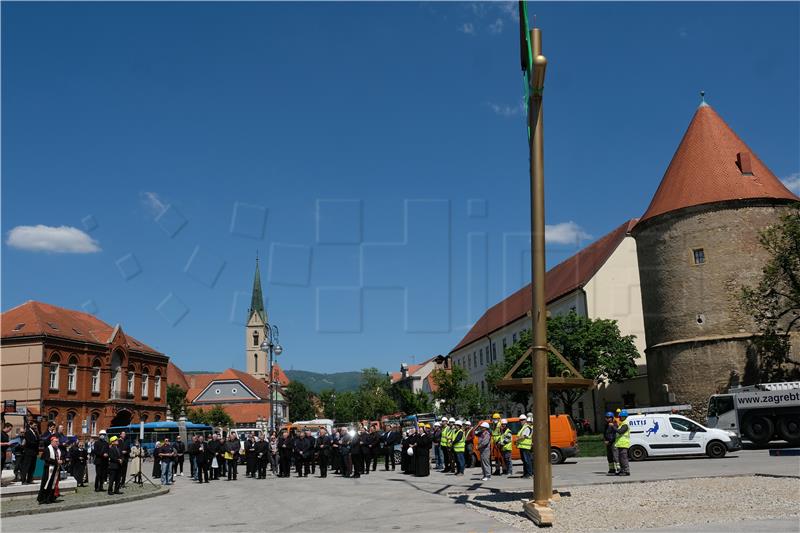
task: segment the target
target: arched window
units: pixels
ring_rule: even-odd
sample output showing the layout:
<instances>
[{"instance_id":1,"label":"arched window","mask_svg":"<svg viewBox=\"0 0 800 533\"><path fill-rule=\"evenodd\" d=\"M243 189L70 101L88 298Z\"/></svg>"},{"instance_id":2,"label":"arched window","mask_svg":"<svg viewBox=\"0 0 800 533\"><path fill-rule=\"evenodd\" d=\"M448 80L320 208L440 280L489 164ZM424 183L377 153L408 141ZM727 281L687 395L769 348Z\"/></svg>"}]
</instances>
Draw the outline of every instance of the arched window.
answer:
<instances>
[{"instance_id":1,"label":"arched window","mask_svg":"<svg viewBox=\"0 0 800 533\"><path fill-rule=\"evenodd\" d=\"M98 413L92 413L90 417L90 434L94 436L95 435L97 435L97 422L99 417Z\"/></svg>"},{"instance_id":2,"label":"arched window","mask_svg":"<svg viewBox=\"0 0 800 533\"><path fill-rule=\"evenodd\" d=\"M258 373L258 355L256 352L254 355L254 373Z\"/></svg>"},{"instance_id":3,"label":"arched window","mask_svg":"<svg viewBox=\"0 0 800 533\"><path fill-rule=\"evenodd\" d=\"M154 422L159 422L161 419L160 415L155 415L154 418Z\"/></svg>"},{"instance_id":4,"label":"arched window","mask_svg":"<svg viewBox=\"0 0 800 533\"><path fill-rule=\"evenodd\" d=\"M154 398L156 399L160 399L161 395L161 377L160 372L158 369L156 372L154 386Z\"/></svg>"},{"instance_id":5,"label":"arched window","mask_svg":"<svg viewBox=\"0 0 800 533\"><path fill-rule=\"evenodd\" d=\"M258 347L259 345L259 335L257 331L254 331L253 334L253 346Z\"/></svg>"},{"instance_id":6,"label":"arched window","mask_svg":"<svg viewBox=\"0 0 800 533\"><path fill-rule=\"evenodd\" d=\"M68 391L77 391L77 372L78 362L77 358L73 356L69 359L68 376Z\"/></svg>"},{"instance_id":7,"label":"arched window","mask_svg":"<svg viewBox=\"0 0 800 533\"><path fill-rule=\"evenodd\" d=\"M92 365L92 371L91 382L92 386L91 391L93 393L100 393L100 362L97 360L95 360Z\"/></svg>"},{"instance_id":8,"label":"arched window","mask_svg":"<svg viewBox=\"0 0 800 533\"><path fill-rule=\"evenodd\" d=\"M149 378L148 373L148 369L145 367L142 374L141 395L142 398L148 398Z\"/></svg>"},{"instance_id":9,"label":"arched window","mask_svg":"<svg viewBox=\"0 0 800 533\"><path fill-rule=\"evenodd\" d=\"M59 369L60 357L57 355L53 355L50 360L49 373L49 390L58 390L59 386Z\"/></svg>"},{"instance_id":10,"label":"arched window","mask_svg":"<svg viewBox=\"0 0 800 533\"><path fill-rule=\"evenodd\" d=\"M58 417L58 412L57 410L53 410L48 413L48 421L50 422L54 422Z\"/></svg>"},{"instance_id":11,"label":"arched window","mask_svg":"<svg viewBox=\"0 0 800 533\"><path fill-rule=\"evenodd\" d=\"M74 423L75 413L73 412L69 412L67 413L66 422L66 432L68 436L72 436L74 433Z\"/></svg>"},{"instance_id":12,"label":"arched window","mask_svg":"<svg viewBox=\"0 0 800 533\"><path fill-rule=\"evenodd\" d=\"M127 393L129 397L133 397L135 393L134 389L135 383L135 371L133 367L128 368L127 383Z\"/></svg>"},{"instance_id":13,"label":"arched window","mask_svg":"<svg viewBox=\"0 0 800 533\"><path fill-rule=\"evenodd\" d=\"M142 416L141 414L141 422L146 423L148 422L148 416L147 414L143 414Z\"/></svg>"}]
</instances>

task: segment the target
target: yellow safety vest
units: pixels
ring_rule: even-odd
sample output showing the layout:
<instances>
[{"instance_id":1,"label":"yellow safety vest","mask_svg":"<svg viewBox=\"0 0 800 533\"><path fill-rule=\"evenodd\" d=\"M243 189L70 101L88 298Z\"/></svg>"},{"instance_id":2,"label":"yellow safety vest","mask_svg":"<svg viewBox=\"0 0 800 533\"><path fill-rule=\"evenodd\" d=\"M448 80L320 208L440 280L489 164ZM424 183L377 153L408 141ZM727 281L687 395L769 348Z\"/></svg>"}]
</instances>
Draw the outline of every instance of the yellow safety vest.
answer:
<instances>
[{"instance_id":1,"label":"yellow safety vest","mask_svg":"<svg viewBox=\"0 0 800 533\"><path fill-rule=\"evenodd\" d=\"M629 448L631 444L630 441L630 427L626 421L622 422L625 428L625 432L621 434L618 433L614 444L615 448Z\"/></svg>"},{"instance_id":2,"label":"yellow safety vest","mask_svg":"<svg viewBox=\"0 0 800 533\"><path fill-rule=\"evenodd\" d=\"M465 450L465 445L466 443L463 430L457 429L452 437L454 441L460 433L461 440L457 442L454 442L454 448L454 452L459 453L463 453Z\"/></svg>"},{"instance_id":3,"label":"yellow safety vest","mask_svg":"<svg viewBox=\"0 0 800 533\"><path fill-rule=\"evenodd\" d=\"M450 447L451 445L451 428L448 426L442 430L442 434L441 445L445 447Z\"/></svg>"},{"instance_id":4,"label":"yellow safety vest","mask_svg":"<svg viewBox=\"0 0 800 533\"><path fill-rule=\"evenodd\" d=\"M508 452L512 451L513 443L512 433L511 433L510 429L506 429L503 433L502 435L502 439L508 438L509 440L507 443L502 445L502 448L504 452Z\"/></svg>"},{"instance_id":5,"label":"yellow safety vest","mask_svg":"<svg viewBox=\"0 0 800 533\"><path fill-rule=\"evenodd\" d=\"M532 426L527 424L523 424L520 430L517 434L517 445L519 449L531 450L532 446ZM529 429L530 431L527 436L523 436L523 432Z\"/></svg>"},{"instance_id":6,"label":"yellow safety vest","mask_svg":"<svg viewBox=\"0 0 800 533\"><path fill-rule=\"evenodd\" d=\"M496 445L499 442L501 438L500 426L500 422L496 423L494 428L492 431L492 439Z\"/></svg>"}]
</instances>

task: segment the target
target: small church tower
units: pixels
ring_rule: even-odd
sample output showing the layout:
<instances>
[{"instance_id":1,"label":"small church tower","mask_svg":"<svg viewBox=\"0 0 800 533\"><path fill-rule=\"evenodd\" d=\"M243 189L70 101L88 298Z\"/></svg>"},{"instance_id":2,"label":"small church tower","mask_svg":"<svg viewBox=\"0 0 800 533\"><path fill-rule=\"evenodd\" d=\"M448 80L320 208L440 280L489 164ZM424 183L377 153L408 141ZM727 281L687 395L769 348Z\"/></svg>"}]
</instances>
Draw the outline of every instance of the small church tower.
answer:
<instances>
[{"instance_id":1,"label":"small church tower","mask_svg":"<svg viewBox=\"0 0 800 533\"><path fill-rule=\"evenodd\" d=\"M266 326L268 318L264 305L261 283L259 261L257 256L252 293L245 334L246 360L247 373L259 379L267 379L269 370L267 362L268 358L267 353L261 350L260 346L266 336Z\"/></svg>"},{"instance_id":2,"label":"small church tower","mask_svg":"<svg viewBox=\"0 0 800 533\"><path fill-rule=\"evenodd\" d=\"M646 351L650 397L653 404L690 403L696 412L704 413L710 395L728 386L732 376L744 376L748 355L757 327L738 303L742 286L756 284L769 257L759 242L759 232L779 220L798 200L710 106L703 99L678 147L649 206L632 231L637 245L647 346Z\"/></svg>"}]
</instances>

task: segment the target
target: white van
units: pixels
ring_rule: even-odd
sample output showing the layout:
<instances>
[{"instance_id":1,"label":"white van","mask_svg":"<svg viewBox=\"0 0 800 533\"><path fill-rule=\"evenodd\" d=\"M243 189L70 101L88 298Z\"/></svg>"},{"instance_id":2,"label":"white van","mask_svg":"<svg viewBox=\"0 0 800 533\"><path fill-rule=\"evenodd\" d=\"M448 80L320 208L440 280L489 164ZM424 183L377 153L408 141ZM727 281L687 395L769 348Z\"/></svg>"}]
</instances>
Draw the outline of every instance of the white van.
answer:
<instances>
[{"instance_id":1,"label":"white van","mask_svg":"<svg viewBox=\"0 0 800 533\"><path fill-rule=\"evenodd\" d=\"M707 428L685 416L674 414L643 414L628 416L627 421L631 430L631 446L629 450L629 458L633 461L639 461L651 456L704 455L714 458L722 458L729 452L741 450L741 441L734 431Z\"/></svg>"}]
</instances>

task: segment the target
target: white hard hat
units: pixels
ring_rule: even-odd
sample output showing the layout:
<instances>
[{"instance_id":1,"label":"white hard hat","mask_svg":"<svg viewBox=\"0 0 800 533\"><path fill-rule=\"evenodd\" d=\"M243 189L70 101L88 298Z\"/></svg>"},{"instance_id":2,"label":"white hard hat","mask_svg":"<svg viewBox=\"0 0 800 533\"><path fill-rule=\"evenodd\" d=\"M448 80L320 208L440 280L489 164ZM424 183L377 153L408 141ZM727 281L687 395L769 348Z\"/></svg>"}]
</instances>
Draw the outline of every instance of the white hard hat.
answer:
<instances>
[{"instance_id":1,"label":"white hard hat","mask_svg":"<svg viewBox=\"0 0 800 533\"><path fill-rule=\"evenodd\" d=\"M100 430L99 434L102 435L108 434L106 432L106 431L107 430Z\"/></svg>"},{"instance_id":2,"label":"white hard hat","mask_svg":"<svg viewBox=\"0 0 800 533\"><path fill-rule=\"evenodd\" d=\"M505 425L506 424L508 423L507 419L503 418L505 419L501 419L500 423Z\"/></svg>"},{"instance_id":3,"label":"white hard hat","mask_svg":"<svg viewBox=\"0 0 800 533\"><path fill-rule=\"evenodd\" d=\"M479 425L482 427L488 429L490 428L490 424L487 422L483 422Z\"/></svg>"},{"instance_id":4,"label":"white hard hat","mask_svg":"<svg viewBox=\"0 0 800 533\"><path fill-rule=\"evenodd\" d=\"M434 425L434 427L439 427L442 425L438 422L435 422Z\"/></svg>"},{"instance_id":5,"label":"white hard hat","mask_svg":"<svg viewBox=\"0 0 800 533\"><path fill-rule=\"evenodd\" d=\"M463 424L464 423L460 420L458 420L454 423L458 426L462 426Z\"/></svg>"},{"instance_id":6,"label":"white hard hat","mask_svg":"<svg viewBox=\"0 0 800 533\"><path fill-rule=\"evenodd\" d=\"M471 422L469 420L465 420L464 423L464 425L468 425L467 426L471 425Z\"/></svg>"},{"instance_id":7,"label":"white hard hat","mask_svg":"<svg viewBox=\"0 0 800 533\"><path fill-rule=\"evenodd\" d=\"M519 417L520 420L524 420L527 421L527 418L525 414L521 414Z\"/></svg>"},{"instance_id":8,"label":"white hard hat","mask_svg":"<svg viewBox=\"0 0 800 533\"><path fill-rule=\"evenodd\" d=\"M452 417L448 420L451 422L456 422L456 419L453 417Z\"/></svg>"},{"instance_id":9,"label":"white hard hat","mask_svg":"<svg viewBox=\"0 0 800 533\"><path fill-rule=\"evenodd\" d=\"M527 412L527 416L529 419L533 419L533 414L529 412L528 414Z\"/></svg>"}]
</instances>

